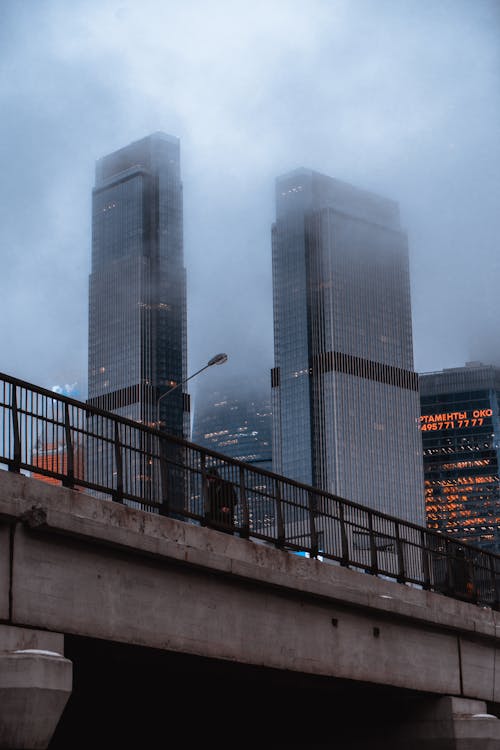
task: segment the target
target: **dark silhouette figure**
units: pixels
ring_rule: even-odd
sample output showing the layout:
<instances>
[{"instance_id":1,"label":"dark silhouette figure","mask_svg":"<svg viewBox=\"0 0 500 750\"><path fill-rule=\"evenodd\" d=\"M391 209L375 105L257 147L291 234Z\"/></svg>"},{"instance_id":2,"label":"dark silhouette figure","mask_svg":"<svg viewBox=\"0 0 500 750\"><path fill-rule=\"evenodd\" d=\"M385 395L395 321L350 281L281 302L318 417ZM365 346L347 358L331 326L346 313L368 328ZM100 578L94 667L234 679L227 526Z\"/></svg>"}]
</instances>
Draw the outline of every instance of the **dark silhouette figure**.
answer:
<instances>
[{"instance_id":1,"label":"dark silhouette figure","mask_svg":"<svg viewBox=\"0 0 500 750\"><path fill-rule=\"evenodd\" d=\"M466 557L463 547L458 547L452 560L453 578L453 587L455 596L470 601L476 601L476 593L474 583L474 578L472 564Z\"/></svg>"},{"instance_id":2,"label":"dark silhouette figure","mask_svg":"<svg viewBox=\"0 0 500 750\"><path fill-rule=\"evenodd\" d=\"M210 467L207 471L207 477L208 519L209 523L218 529L227 533L232 533L234 520L234 511L238 501L237 496L232 483L220 477L217 471L214 467Z\"/></svg>"}]
</instances>

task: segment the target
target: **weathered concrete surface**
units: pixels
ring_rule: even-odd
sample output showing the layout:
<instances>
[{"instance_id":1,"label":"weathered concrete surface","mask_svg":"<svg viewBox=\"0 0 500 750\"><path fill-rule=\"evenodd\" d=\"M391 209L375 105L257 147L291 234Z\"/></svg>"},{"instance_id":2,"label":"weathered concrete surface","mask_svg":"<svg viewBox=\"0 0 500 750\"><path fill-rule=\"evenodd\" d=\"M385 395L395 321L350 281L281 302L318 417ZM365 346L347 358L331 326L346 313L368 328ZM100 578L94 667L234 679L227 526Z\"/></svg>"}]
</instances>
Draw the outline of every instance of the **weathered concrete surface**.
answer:
<instances>
[{"instance_id":1,"label":"weathered concrete surface","mask_svg":"<svg viewBox=\"0 0 500 750\"><path fill-rule=\"evenodd\" d=\"M500 677L497 673L495 661L500 659L500 652L497 647L493 651L488 643L475 642L467 638L460 638L460 645L463 691L463 695L475 695L486 700L500 701Z\"/></svg>"},{"instance_id":2,"label":"weathered concrete surface","mask_svg":"<svg viewBox=\"0 0 500 750\"><path fill-rule=\"evenodd\" d=\"M487 713L486 702L447 696L438 698L429 698L416 707L411 722L401 725L392 734L390 727L384 740L376 739L371 750L399 750L403 747L407 750L498 750L500 746L500 721L497 717Z\"/></svg>"},{"instance_id":3,"label":"weathered concrete surface","mask_svg":"<svg viewBox=\"0 0 500 750\"><path fill-rule=\"evenodd\" d=\"M499 647L500 620L497 612L380 579L181 522L146 513L4 472L0 479L0 519L13 528L12 547L11 624L106 639L263 666L390 685L446 695L458 695L500 703L500 679L493 668Z\"/></svg>"},{"instance_id":4,"label":"weathered concrete surface","mask_svg":"<svg viewBox=\"0 0 500 750\"><path fill-rule=\"evenodd\" d=\"M2 526L0 520L0 620L7 620L9 616L9 586L10 564L9 528L6 526Z\"/></svg>"},{"instance_id":5,"label":"weathered concrete surface","mask_svg":"<svg viewBox=\"0 0 500 750\"><path fill-rule=\"evenodd\" d=\"M61 633L23 628L0 624L0 653L29 649L46 650L64 655L64 635Z\"/></svg>"},{"instance_id":6,"label":"weathered concrete surface","mask_svg":"<svg viewBox=\"0 0 500 750\"><path fill-rule=\"evenodd\" d=\"M72 663L61 655L54 652L34 649L0 653L0 747L12 750L42 750L48 746L70 695L72 687Z\"/></svg>"}]
</instances>

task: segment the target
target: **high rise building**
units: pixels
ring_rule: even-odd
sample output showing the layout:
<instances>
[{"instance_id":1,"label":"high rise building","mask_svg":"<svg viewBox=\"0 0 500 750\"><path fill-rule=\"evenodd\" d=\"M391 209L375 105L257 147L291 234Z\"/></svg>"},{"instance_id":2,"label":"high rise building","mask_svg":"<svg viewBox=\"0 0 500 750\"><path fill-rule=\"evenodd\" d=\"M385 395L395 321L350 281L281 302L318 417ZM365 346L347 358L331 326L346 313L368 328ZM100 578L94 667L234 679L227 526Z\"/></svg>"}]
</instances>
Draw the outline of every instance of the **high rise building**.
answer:
<instances>
[{"instance_id":1,"label":"high rise building","mask_svg":"<svg viewBox=\"0 0 500 750\"><path fill-rule=\"evenodd\" d=\"M256 378L247 379L243 376L221 379L218 371L213 378L208 377L197 385L193 424L193 442L199 445L240 461L258 470L272 471L272 420L270 387L269 380ZM263 530L274 524L274 488L266 476L259 473L247 472L245 480L250 519L253 530Z\"/></svg>"},{"instance_id":2,"label":"high rise building","mask_svg":"<svg viewBox=\"0 0 500 750\"><path fill-rule=\"evenodd\" d=\"M70 467L65 441L60 440L56 442L45 442L42 436L40 437L33 448L31 454L31 463L38 468L53 473L60 473L63 477L68 475ZM75 476L80 477L84 477L85 465L85 453L83 445L77 444L73 450L73 463L71 468ZM32 477L53 485L60 485L63 481L49 475L36 472L32 472ZM84 491L78 486L74 488L78 491Z\"/></svg>"},{"instance_id":3,"label":"high rise building","mask_svg":"<svg viewBox=\"0 0 500 750\"><path fill-rule=\"evenodd\" d=\"M458 539L500 554L500 420L499 416L500 394L500 368L478 362L469 362L465 366L420 375L421 411L421 430L423 449L426 515L429 528L449 534Z\"/></svg>"},{"instance_id":4,"label":"high rise building","mask_svg":"<svg viewBox=\"0 0 500 750\"><path fill-rule=\"evenodd\" d=\"M418 523L424 523L422 449L418 427L419 417L418 377L413 369L413 349L407 237L400 225L397 203L310 170L299 169L276 179L276 219L272 229L275 366L272 371L273 463L276 472L378 510Z\"/></svg>"},{"instance_id":5,"label":"high rise building","mask_svg":"<svg viewBox=\"0 0 500 750\"><path fill-rule=\"evenodd\" d=\"M155 133L98 160L92 199L92 260L89 289L89 403L143 423L161 423L169 433L186 438L189 424L189 399L180 387L160 401L158 415L157 406L159 397L171 386L185 380L187 367L186 275L183 258L183 207L180 168L180 147L178 138L162 133Z\"/></svg>"},{"instance_id":6,"label":"high rise building","mask_svg":"<svg viewBox=\"0 0 500 750\"><path fill-rule=\"evenodd\" d=\"M235 381L225 380L216 384L207 381L198 385L194 411L192 441L199 445L268 471L272 471L272 429L271 396L267 384L249 384L239 378Z\"/></svg>"}]
</instances>

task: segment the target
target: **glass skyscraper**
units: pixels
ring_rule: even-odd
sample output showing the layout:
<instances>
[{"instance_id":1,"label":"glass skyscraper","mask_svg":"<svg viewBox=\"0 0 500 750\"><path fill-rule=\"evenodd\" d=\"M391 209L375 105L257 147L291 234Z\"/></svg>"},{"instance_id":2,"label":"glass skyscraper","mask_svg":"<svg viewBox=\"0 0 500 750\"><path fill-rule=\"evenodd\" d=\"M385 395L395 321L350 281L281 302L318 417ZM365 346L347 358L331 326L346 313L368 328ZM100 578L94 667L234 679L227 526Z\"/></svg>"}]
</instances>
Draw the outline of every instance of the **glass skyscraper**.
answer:
<instances>
[{"instance_id":1,"label":"glass skyscraper","mask_svg":"<svg viewBox=\"0 0 500 750\"><path fill-rule=\"evenodd\" d=\"M257 468L272 471L272 419L270 390L262 383L254 384L246 383L239 378L235 381L225 381L216 386L210 382L198 384L194 412L192 441L199 445L252 465Z\"/></svg>"},{"instance_id":2,"label":"glass skyscraper","mask_svg":"<svg viewBox=\"0 0 500 750\"><path fill-rule=\"evenodd\" d=\"M252 377L247 379L243 374L234 379L225 377L221 380L220 375L217 371L211 379L210 373L205 380L197 384L194 412L193 429L193 442L204 447L238 460L258 470L272 471L272 424L271 397L269 380ZM247 499L252 529L264 531L275 523L275 507L274 500L270 499L274 489L264 474L246 472L246 481Z\"/></svg>"},{"instance_id":3,"label":"glass skyscraper","mask_svg":"<svg viewBox=\"0 0 500 750\"><path fill-rule=\"evenodd\" d=\"M178 138L162 133L155 133L98 160L92 199L92 260L89 289L89 403L140 422L151 424L159 422L168 433L187 438L189 404L187 395L179 388L161 400L159 416L157 412L158 399L169 388L185 379L187 366L186 276L183 258L183 207L180 168L180 147Z\"/></svg>"},{"instance_id":4,"label":"glass skyscraper","mask_svg":"<svg viewBox=\"0 0 500 750\"><path fill-rule=\"evenodd\" d=\"M310 170L299 169L276 179L276 219L272 229L275 366L272 371L273 451L274 471L378 510L421 524L424 520L422 448L419 431L419 407L418 378L414 371L407 235L401 229L397 203Z\"/></svg>"},{"instance_id":5,"label":"glass skyscraper","mask_svg":"<svg viewBox=\"0 0 500 750\"><path fill-rule=\"evenodd\" d=\"M500 553L500 417L499 413L500 395L500 368L471 361L466 366L420 375L421 411L421 430L423 450L427 526L492 552Z\"/></svg>"}]
</instances>

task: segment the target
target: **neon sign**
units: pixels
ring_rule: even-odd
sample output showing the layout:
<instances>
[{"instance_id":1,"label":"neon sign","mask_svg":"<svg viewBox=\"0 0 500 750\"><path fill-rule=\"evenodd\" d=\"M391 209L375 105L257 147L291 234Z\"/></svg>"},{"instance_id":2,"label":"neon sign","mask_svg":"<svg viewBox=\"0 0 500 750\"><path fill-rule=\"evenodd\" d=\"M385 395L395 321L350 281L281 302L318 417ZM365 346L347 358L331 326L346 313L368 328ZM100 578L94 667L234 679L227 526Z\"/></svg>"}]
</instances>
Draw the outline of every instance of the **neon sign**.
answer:
<instances>
[{"instance_id":1,"label":"neon sign","mask_svg":"<svg viewBox=\"0 0 500 750\"><path fill-rule=\"evenodd\" d=\"M423 431L436 431L454 429L459 429L483 425L484 419L492 416L492 408L478 409L466 411L460 411L440 413L420 416L420 429Z\"/></svg>"}]
</instances>

